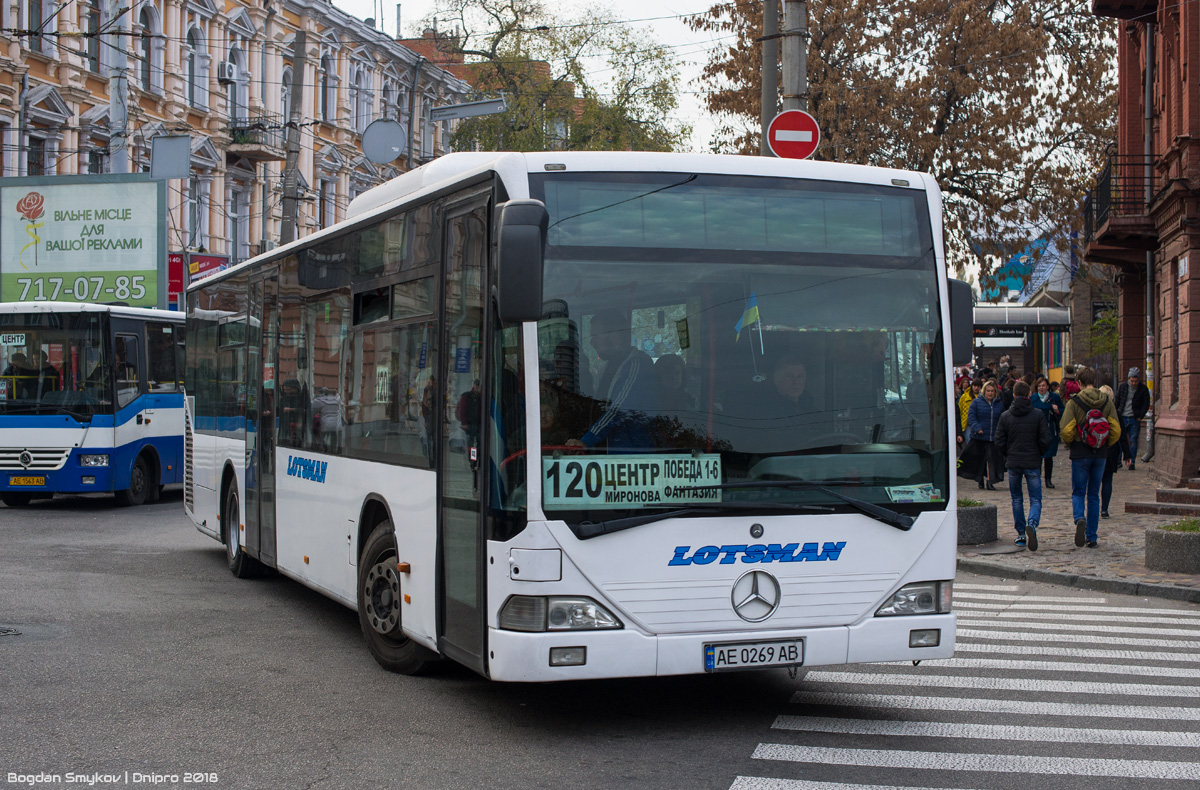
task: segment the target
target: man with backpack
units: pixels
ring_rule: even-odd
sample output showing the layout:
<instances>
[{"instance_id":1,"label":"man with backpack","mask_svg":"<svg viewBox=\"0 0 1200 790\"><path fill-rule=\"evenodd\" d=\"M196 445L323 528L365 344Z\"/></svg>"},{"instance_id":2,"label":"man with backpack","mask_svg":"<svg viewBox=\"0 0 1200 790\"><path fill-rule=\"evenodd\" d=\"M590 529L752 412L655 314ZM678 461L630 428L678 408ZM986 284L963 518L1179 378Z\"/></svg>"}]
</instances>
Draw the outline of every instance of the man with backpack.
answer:
<instances>
[{"instance_id":1,"label":"man with backpack","mask_svg":"<svg viewBox=\"0 0 1200 790\"><path fill-rule=\"evenodd\" d=\"M1095 370L1082 367L1075 374L1082 390L1067 402L1061 422L1061 441L1069 446L1072 469L1072 505L1075 524L1075 546L1097 548L1100 511L1100 493L1109 446L1118 442L1121 434L1120 422L1115 406L1109 397L1095 388Z\"/></svg>"}]
</instances>

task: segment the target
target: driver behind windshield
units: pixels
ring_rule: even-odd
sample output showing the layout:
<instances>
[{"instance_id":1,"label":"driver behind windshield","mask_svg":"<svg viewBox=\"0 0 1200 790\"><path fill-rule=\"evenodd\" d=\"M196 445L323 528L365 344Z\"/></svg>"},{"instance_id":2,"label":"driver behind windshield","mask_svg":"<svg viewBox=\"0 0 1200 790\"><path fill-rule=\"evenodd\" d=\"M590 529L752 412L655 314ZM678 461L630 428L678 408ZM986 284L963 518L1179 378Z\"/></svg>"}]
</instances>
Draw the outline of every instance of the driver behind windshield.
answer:
<instances>
[{"instance_id":1,"label":"driver behind windshield","mask_svg":"<svg viewBox=\"0 0 1200 790\"><path fill-rule=\"evenodd\" d=\"M570 439L566 445L591 448L606 440L610 450L643 451L651 448L653 444L645 414L651 409L655 386L652 360L646 353L633 347L630 314L619 310L608 310L597 313L591 320L591 345L604 363L596 391L604 410L581 439Z\"/></svg>"},{"instance_id":2,"label":"driver behind windshield","mask_svg":"<svg viewBox=\"0 0 1200 790\"><path fill-rule=\"evenodd\" d=\"M0 376L11 379L12 394L13 399L34 399L37 387L35 372L30 369L27 357L24 353L16 352L11 357L10 362Z\"/></svg>"}]
</instances>

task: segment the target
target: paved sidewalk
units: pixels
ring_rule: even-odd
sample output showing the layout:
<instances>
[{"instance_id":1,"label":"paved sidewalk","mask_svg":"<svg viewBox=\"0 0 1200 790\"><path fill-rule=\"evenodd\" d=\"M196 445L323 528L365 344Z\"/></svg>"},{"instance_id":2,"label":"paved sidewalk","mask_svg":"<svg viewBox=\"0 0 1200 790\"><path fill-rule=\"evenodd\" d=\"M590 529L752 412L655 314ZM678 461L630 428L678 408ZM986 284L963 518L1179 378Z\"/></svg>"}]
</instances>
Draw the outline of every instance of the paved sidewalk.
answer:
<instances>
[{"instance_id":1,"label":"paved sidewalk","mask_svg":"<svg viewBox=\"0 0 1200 790\"><path fill-rule=\"evenodd\" d=\"M1069 458L1062 451L1055 460L1054 489L1044 488L1038 552L1030 552L1013 544L1016 536L1007 479L996 484L996 491L979 490L974 482L959 477L958 498L973 499L998 506L999 542L975 546L959 546L959 568L963 571L1062 584L1117 593L1194 601L1200 603L1200 576L1146 570L1144 563L1145 528L1172 521L1171 516L1125 514L1125 501L1154 502L1157 485L1149 477L1154 462L1140 463L1132 473L1124 468L1115 474L1109 519L1100 518L1098 549L1074 547ZM1028 516L1029 500L1025 492L1025 511Z\"/></svg>"}]
</instances>

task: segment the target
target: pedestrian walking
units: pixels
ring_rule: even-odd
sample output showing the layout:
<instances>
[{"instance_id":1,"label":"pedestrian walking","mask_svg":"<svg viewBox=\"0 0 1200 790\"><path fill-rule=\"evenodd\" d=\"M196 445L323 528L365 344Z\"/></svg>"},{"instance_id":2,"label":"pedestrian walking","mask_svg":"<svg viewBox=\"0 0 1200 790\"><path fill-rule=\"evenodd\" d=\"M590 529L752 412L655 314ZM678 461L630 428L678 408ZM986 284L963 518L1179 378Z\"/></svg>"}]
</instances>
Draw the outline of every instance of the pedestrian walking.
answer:
<instances>
[{"instance_id":1,"label":"pedestrian walking","mask_svg":"<svg viewBox=\"0 0 1200 790\"><path fill-rule=\"evenodd\" d=\"M981 488L995 490L994 483L1003 479L1004 472L1002 459L994 444L994 436L1003 408L995 381L988 381L983 384L980 395L972 403L968 411L968 431L969 443L964 453L959 475L974 477Z\"/></svg>"},{"instance_id":2,"label":"pedestrian walking","mask_svg":"<svg viewBox=\"0 0 1200 790\"><path fill-rule=\"evenodd\" d=\"M1034 408L1043 413L1051 427L1053 436L1050 448L1043 455L1044 475L1043 482L1045 487L1052 489L1057 488L1053 483L1054 460L1059 446L1059 437L1060 419L1062 415L1064 406L1062 399L1057 393L1052 391L1049 383L1043 375L1035 381L1035 390L1031 396L1031 402Z\"/></svg>"},{"instance_id":3,"label":"pedestrian walking","mask_svg":"<svg viewBox=\"0 0 1200 790\"><path fill-rule=\"evenodd\" d=\"M1122 434L1126 440L1128 468L1133 471L1135 467L1140 424L1150 407L1150 393L1146 384L1142 383L1139 369L1135 366L1128 370L1127 379L1118 386L1114 401L1121 422Z\"/></svg>"},{"instance_id":4,"label":"pedestrian walking","mask_svg":"<svg viewBox=\"0 0 1200 790\"><path fill-rule=\"evenodd\" d=\"M1038 547L1037 528L1040 522L1042 502L1041 468L1043 456L1054 440L1050 423L1040 410L1035 409L1030 400L1030 385L1021 380L1013 386L1013 406L1001 415L995 434L995 447L1005 458L1015 528L1018 534L1015 542L1019 546L1027 546L1030 551L1036 551ZM1028 489L1030 502L1028 520L1025 514L1023 500L1022 479Z\"/></svg>"},{"instance_id":5,"label":"pedestrian walking","mask_svg":"<svg viewBox=\"0 0 1200 790\"><path fill-rule=\"evenodd\" d=\"M966 387L958 399L959 419L959 441L961 445L960 449L965 449L967 432L969 408L974 399L978 397L982 389L983 384L982 380L977 378Z\"/></svg>"},{"instance_id":6,"label":"pedestrian walking","mask_svg":"<svg viewBox=\"0 0 1200 790\"><path fill-rule=\"evenodd\" d=\"M1122 455L1127 450L1126 441L1126 435L1123 431L1118 442L1108 447L1101 487L1101 518L1110 518L1109 508L1113 489L1113 476L1120 468L1122 464ZM1113 391L1107 384L1099 388L1106 396L1113 397Z\"/></svg>"},{"instance_id":7,"label":"pedestrian walking","mask_svg":"<svg viewBox=\"0 0 1200 790\"><path fill-rule=\"evenodd\" d=\"M1119 441L1121 430L1115 406L1110 398L1095 388L1095 371L1084 366L1075 373L1081 391L1067 402L1062 419L1061 438L1063 443L1069 446L1072 469L1072 508L1075 525L1075 546L1097 548L1100 504L1100 492L1109 447Z\"/></svg>"},{"instance_id":8,"label":"pedestrian walking","mask_svg":"<svg viewBox=\"0 0 1200 790\"><path fill-rule=\"evenodd\" d=\"M1077 377L1076 369L1069 365L1065 367L1064 377L1061 386L1061 395L1065 402L1069 400L1081 391L1081 387Z\"/></svg>"}]
</instances>

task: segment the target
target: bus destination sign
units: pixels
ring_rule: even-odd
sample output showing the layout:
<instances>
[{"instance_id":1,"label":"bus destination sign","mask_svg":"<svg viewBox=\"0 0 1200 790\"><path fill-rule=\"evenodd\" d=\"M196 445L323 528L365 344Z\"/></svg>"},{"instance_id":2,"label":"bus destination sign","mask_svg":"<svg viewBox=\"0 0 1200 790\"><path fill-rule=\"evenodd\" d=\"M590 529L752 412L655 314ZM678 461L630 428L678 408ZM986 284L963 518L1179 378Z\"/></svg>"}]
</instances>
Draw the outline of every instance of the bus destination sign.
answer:
<instances>
[{"instance_id":1,"label":"bus destination sign","mask_svg":"<svg viewBox=\"0 0 1200 790\"><path fill-rule=\"evenodd\" d=\"M722 501L720 489L695 490L695 487L714 486L722 482L720 454L679 455L630 454L614 456L569 456L543 459L544 504L548 507L577 509L626 508L642 505L672 505Z\"/></svg>"}]
</instances>

